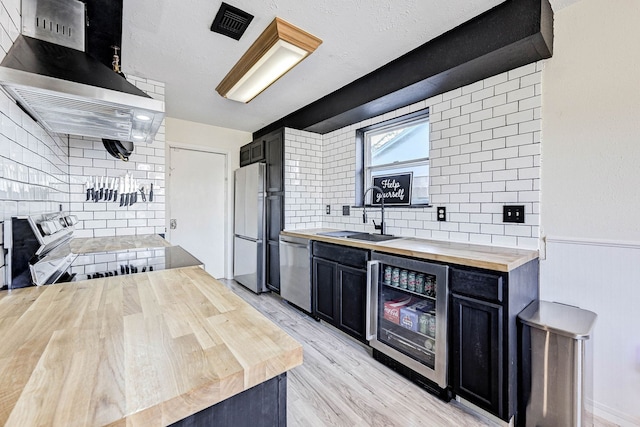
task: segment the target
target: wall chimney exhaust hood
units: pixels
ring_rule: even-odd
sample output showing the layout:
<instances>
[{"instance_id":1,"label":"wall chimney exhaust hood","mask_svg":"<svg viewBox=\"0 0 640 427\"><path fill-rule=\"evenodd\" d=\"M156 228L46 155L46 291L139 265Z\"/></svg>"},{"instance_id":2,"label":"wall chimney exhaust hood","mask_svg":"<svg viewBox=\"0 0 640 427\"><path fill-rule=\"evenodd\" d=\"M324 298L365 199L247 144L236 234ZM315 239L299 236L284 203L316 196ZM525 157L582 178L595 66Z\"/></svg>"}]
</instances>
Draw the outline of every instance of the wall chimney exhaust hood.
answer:
<instances>
[{"instance_id":1,"label":"wall chimney exhaust hood","mask_svg":"<svg viewBox=\"0 0 640 427\"><path fill-rule=\"evenodd\" d=\"M0 65L0 86L16 100L19 106L50 132L135 142L152 142L164 118L164 102L152 98L105 65L84 52L85 48L85 3L75 0L22 0L22 31Z\"/></svg>"}]
</instances>

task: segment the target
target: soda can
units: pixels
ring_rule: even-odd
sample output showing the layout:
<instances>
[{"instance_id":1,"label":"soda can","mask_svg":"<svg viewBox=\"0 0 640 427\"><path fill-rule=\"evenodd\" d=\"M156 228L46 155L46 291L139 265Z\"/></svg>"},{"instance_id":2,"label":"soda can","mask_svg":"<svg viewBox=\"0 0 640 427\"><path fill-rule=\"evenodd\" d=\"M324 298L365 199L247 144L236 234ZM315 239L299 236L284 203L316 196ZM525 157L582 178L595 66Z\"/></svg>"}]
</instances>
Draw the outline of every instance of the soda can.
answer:
<instances>
[{"instance_id":1,"label":"soda can","mask_svg":"<svg viewBox=\"0 0 640 427\"><path fill-rule=\"evenodd\" d=\"M392 278L392 267L388 266L386 266L384 270L384 284L389 286L390 284L391 286Z\"/></svg>"},{"instance_id":2,"label":"soda can","mask_svg":"<svg viewBox=\"0 0 640 427\"><path fill-rule=\"evenodd\" d=\"M419 319L419 332L426 335L427 334L428 326L428 315L425 313L421 313Z\"/></svg>"},{"instance_id":3,"label":"soda can","mask_svg":"<svg viewBox=\"0 0 640 427\"><path fill-rule=\"evenodd\" d=\"M418 293L423 294L424 292L424 275L420 273L416 275L415 280L415 291Z\"/></svg>"},{"instance_id":4,"label":"soda can","mask_svg":"<svg viewBox=\"0 0 640 427\"><path fill-rule=\"evenodd\" d=\"M435 312L429 312L431 313L426 313L428 317L427 322L427 331L426 333L427 335L435 338L436 334L436 319Z\"/></svg>"},{"instance_id":5,"label":"soda can","mask_svg":"<svg viewBox=\"0 0 640 427\"><path fill-rule=\"evenodd\" d=\"M429 296L435 296L435 281L432 276L428 275L425 277L424 290L424 294L428 295Z\"/></svg>"},{"instance_id":6,"label":"soda can","mask_svg":"<svg viewBox=\"0 0 640 427\"><path fill-rule=\"evenodd\" d=\"M408 273L407 280L407 289L410 291L416 291L416 273L412 271Z\"/></svg>"},{"instance_id":7,"label":"soda can","mask_svg":"<svg viewBox=\"0 0 640 427\"><path fill-rule=\"evenodd\" d=\"M408 285L407 283L408 279L408 274L407 270L401 270L400 273L399 282L400 288L405 289L407 289Z\"/></svg>"},{"instance_id":8,"label":"soda can","mask_svg":"<svg viewBox=\"0 0 640 427\"><path fill-rule=\"evenodd\" d=\"M393 268L392 270L391 285L397 287L399 286L399 280L400 272L399 268Z\"/></svg>"}]
</instances>

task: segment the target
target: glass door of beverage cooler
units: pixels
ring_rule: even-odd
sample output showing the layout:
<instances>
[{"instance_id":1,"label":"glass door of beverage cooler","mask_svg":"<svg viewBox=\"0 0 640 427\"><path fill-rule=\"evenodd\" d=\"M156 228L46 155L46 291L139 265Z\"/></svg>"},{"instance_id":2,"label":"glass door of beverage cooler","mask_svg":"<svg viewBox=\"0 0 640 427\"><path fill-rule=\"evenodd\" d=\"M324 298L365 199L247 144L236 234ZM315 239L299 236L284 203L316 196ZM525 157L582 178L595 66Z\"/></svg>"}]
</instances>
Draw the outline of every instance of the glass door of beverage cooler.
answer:
<instances>
[{"instance_id":1,"label":"glass door of beverage cooler","mask_svg":"<svg viewBox=\"0 0 640 427\"><path fill-rule=\"evenodd\" d=\"M369 267L369 298L368 327L370 346L405 365L436 383L442 388L446 387L447 353L446 345L447 327L447 281L448 275L447 266L373 252Z\"/></svg>"}]
</instances>

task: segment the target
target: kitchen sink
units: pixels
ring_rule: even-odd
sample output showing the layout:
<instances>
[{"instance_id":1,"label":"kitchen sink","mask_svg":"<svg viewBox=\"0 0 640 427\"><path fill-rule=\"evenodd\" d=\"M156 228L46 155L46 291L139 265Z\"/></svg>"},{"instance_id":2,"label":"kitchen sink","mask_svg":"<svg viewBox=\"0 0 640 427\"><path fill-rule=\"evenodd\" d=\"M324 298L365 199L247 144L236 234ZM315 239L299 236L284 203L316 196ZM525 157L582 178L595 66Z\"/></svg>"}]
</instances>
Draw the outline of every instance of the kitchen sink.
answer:
<instances>
[{"instance_id":1,"label":"kitchen sink","mask_svg":"<svg viewBox=\"0 0 640 427\"><path fill-rule=\"evenodd\" d=\"M363 234L367 234L356 231L340 230L342 231L321 232L316 234L321 236L336 237L349 237L350 235Z\"/></svg>"},{"instance_id":2,"label":"kitchen sink","mask_svg":"<svg viewBox=\"0 0 640 427\"><path fill-rule=\"evenodd\" d=\"M390 240L399 238L398 237L390 235L377 234L369 233L356 233L358 234L353 234L345 236L346 237L352 239L369 241L378 242Z\"/></svg>"}]
</instances>

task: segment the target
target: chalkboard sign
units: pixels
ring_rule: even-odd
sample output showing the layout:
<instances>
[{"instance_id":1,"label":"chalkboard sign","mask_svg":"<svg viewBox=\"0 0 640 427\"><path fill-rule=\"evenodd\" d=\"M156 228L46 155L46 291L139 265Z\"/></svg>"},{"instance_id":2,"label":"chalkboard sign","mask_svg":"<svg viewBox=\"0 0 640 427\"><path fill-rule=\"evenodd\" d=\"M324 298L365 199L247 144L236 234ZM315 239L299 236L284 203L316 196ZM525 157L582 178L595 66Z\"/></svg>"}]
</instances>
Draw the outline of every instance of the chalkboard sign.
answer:
<instances>
[{"instance_id":1,"label":"chalkboard sign","mask_svg":"<svg viewBox=\"0 0 640 427\"><path fill-rule=\"evenodd\" d=\"M382 189L384 194L384 205L410 205L411 201L412 173L405 173L407 174L402 174L386 176L379 176L373 177L373 185ZM381 196L379 192L372 190L372 205L380 205Z\"/></svg>"}]
</instances>

